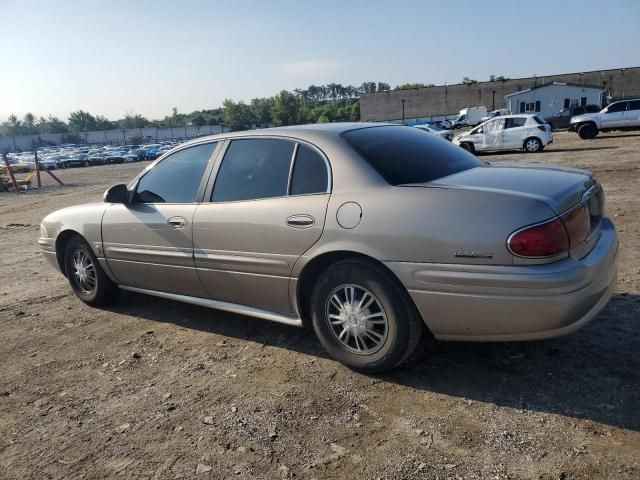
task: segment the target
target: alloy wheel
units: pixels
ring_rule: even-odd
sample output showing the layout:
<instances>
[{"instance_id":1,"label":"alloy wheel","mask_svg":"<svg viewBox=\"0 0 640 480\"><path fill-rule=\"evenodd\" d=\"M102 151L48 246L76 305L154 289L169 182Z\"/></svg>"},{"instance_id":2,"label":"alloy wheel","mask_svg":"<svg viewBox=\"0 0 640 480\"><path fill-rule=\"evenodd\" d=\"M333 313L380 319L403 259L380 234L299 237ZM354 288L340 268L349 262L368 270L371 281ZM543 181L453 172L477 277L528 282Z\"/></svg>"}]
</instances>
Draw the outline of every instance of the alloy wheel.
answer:
<instances>
[{"instance_id":1,"label":"alloy wheel","mask_svg":"<svg viewBox=\"0 0 640 480\"><path fill-rule=\"evenodd\" d=\"M389 324L386 313L380 302L372 292L358 285L349 284L339 286L331 292L326 303L325 316L331 331L340 344L349 351L357 354L368 355L375 353L384 345L388 335Z\"/></svg>"},{"instance_id":2,"label":"alloy wheel","mask_svg":"<svg viewBox=\"0 0 640 480\"><path fill-rule=\"evenodd\" d=\"M72 254L73 270L73 278L76 285L81 292L85 294L91 294L95 290L97 282L96 271L95 267L89 255L83 249L78 249Z\"/></svg>"}]
</instances>

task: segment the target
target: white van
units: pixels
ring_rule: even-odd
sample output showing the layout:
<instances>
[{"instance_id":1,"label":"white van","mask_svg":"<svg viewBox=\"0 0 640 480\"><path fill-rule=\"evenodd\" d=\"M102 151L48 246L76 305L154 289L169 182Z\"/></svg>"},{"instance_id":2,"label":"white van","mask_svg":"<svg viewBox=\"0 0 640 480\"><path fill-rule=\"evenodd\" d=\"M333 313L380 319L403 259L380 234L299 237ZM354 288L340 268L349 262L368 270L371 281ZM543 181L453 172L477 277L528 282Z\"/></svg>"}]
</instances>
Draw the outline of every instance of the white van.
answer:
<instances>
[{"instance_id":1,"label":"white van","mask_svg":"<svg viewBox=\"0 0 640 480\"><path fill-rule=\"evenodd\" d=\"M487 108L484 106L480 107L471 107L460 110L459 115L453 122L451 128L456 129L466 126L473 126L477 125L482 122L483 117L487 117Z\"/></svg>"},{"instance_id":2,"label":"white van","mask_svg":"<svg viewBox=\"0 0 640 480\"><path fill-rule=\"evenodd\" d=\"M456 136L453 140L454 143L471 152L482 151L513 150L523 150L529 153L539 152L547 145L553 141L553 137L550 126L543 119L536 115L507 115L488 120L467 133Z\"/></svg>"}]
</instances>

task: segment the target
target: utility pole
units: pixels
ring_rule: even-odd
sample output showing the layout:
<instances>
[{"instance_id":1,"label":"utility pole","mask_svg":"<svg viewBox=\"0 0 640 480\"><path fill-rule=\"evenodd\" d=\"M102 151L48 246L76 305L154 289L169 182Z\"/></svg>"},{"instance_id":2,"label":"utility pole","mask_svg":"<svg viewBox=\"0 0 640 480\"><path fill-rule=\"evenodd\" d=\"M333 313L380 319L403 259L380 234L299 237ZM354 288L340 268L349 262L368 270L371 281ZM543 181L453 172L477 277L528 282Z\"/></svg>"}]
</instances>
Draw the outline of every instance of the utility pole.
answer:
<instances>
[{"instance_id":1,"label":"utility pole","mask_svg":"<svg viewBox=\"0 0 640 480\"><path fill-rule=\"evenodd\" d=\"M405 99L401 99L402 109L402 119L401 121L404 126L405 118Z\"/></svg>"}]
</instances>

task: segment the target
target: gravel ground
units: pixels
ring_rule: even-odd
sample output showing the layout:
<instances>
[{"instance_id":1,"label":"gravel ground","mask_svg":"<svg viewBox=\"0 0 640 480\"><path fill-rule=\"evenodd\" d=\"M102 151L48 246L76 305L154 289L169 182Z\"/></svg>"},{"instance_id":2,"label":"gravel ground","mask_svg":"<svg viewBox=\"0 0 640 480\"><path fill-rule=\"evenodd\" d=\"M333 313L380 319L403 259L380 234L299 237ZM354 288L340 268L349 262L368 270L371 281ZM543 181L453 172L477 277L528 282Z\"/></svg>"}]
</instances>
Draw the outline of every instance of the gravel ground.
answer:
<instances>
[{"instance_id":1,"label":"gravel ground","mask_svg":"<svg viewBox=\"0 0 640 480\"><path fill-rule=\"evenodd\" d=\"M487 161L531 161L579 166L595 171L607 194L607 211L619 228L621 264L617 292L607 307L590 325L568 337L540 342L480 344L444 343L429 348L414 366L382 376L365 376L351 371L328 358L311 332L239 316L124 292L118 304L108 309L91 309L73 297L65 279L43 262L36 243L39 222L48 212L69 205L99 200L106 186L132 178L145 164L134 164L59 171L67 187L52 186L20 196L0 193L0 479L98 478L197 479L241 478L392 479L578 479L640 478L640 190L640 134L616 132L583 142L571 133L556 133L554 144L536 156L518 153L482 156Z\"/></svg>"}]
</instances>

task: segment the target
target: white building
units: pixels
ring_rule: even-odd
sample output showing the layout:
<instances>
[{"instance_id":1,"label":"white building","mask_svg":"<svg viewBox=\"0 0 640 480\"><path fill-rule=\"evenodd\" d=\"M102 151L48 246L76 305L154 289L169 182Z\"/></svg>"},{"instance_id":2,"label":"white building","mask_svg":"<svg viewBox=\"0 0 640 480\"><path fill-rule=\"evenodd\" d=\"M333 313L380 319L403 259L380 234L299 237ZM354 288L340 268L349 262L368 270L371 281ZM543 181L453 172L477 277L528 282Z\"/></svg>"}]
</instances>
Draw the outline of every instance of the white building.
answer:
<instances>
[{"instance_id":1,"label":"white building","mask_svg":"<svg viewBox=\"0 0 640 480\"><path fill-rule=\"evenodd\" d=\"M597 105L601 107L602 103L604 90L600 87L566 83L554 82L511 93L505 96L508 111L515 113L526 113L537 114L544 118L549 118L565 108L574 106Z\"/></svg>"}]
</instances>

